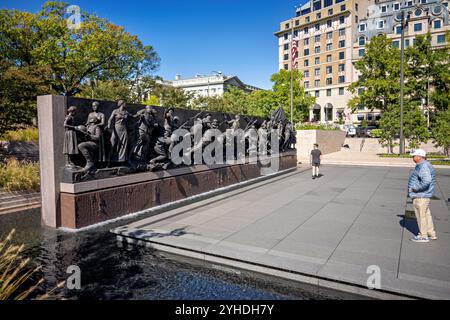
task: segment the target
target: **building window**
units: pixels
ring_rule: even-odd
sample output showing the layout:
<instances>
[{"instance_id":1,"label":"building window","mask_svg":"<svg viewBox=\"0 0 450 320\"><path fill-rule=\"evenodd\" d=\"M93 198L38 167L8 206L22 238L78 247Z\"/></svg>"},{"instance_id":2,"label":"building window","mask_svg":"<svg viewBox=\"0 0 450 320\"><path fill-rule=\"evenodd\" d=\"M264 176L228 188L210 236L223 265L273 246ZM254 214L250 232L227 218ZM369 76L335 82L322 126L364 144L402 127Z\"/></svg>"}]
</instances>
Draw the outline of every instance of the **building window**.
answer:
<instances>
[{"instance_id":1,"label":"building window","mask_svg":"<svg viewBox=\"0 0 450 320\"><path fill-rule=\"evenodd\" d=\"M305 46L309 45L309 38L305 38L307 39L304 39L304 44Z\"/></svg>"},{"instance_id":2,"label":"building window","mask_svg":"<svg viewBox=\"0 0 450 320\"><path fill-rule=\"evenodd\" d=\"M326 95L329 96L333 95L332 94L332 89L327 89L326 91Z\"/></svg>"},{"instance_id":3,"label":"building window","mask_svg":"<svg viewBox=\"0 0 450 320\"><path fill-rule=\"evenodd\" d=\"M309 71L307 70L304 71L304 76L305 78L309 78Z\"/></svg>"},{"instance_id":4,"label":"building window","mask_svg":"<svg viewBox=\"0 0 450 320\"><path fill-rule=\"evenodd\" d=\"M328 51L332 50L332 43L328 43L326 46L326 50Z\"/></svg>"},{"instance_id":5,"label":"building window","mask_svg":"<svg viewBox=\"0 0 450 320\"><path fill-rule=\"evenodd\" d=\"M315 30L318 31L320 30L320 24L316 24L315 26Z\"/></svg>"},{"instance_id":6,"label":"building window","mask_svg":"<svg viewBox=\"0 0 450 320\"><path fill-rule=\"evenodd\" d=\"M331 74L332 72L332 66L327 66L326 68L326 72L327 74Z\"/></svg>"},{"instance_id":7,"label":"building window","mask_svg":"<svg viewBox=\"0 0 450 320\"><path fill-rule=\"evenodd\" d=\"M316 19L321 19L321 13L317 13L316 15Z\"/></svg>"},{"instance_id":8,"label":"building window","mask_svg":"<svg viewBox=\"0 0 450 320\"><path fill-rule=\"evenodd\" d=\"M339 29L339 36L345 36L346 31L343 27L343 29Z\"/></svg>"},{"instance_id":9,"label":"building window","mask_svg":"<svg viewBox=\"0 0 450 320\"><path fill-rule=\"evenodd\" d=\"M435 20L433 24L435 30L436 29L440 29L441 27L441 20L437 19L438 20Z\"/></svg>"},{"instance_id":10,"label":"building window","mask_svg":"<svg viewBox=\"0 0 450 320\"><path fill-rule=\"evenodd\" d=\"M405 41L405 46L406 48L410 46L410 41L411 40L407 39Z\"/></svg>"},{"instance_id":11,"label":"building window","mask_svg":"<svg viewBox=\"0 0 450 320\"><path fill-rule=\"evenodd\" d=\"M327 20L327 26L328 28L332 27L332 20Z\"/></svg>"},{"instance_id":12,"label":"building window","mask_svg":"<svg viewBox=\"0 0 450 320\"><path fill-rule=\"evenodd\" d=\"M315 64L317 64L315 65L320 64L320 57L316 57L315 60Z\"/></svg>"},{"instance_id":13,"label":"building window","mask_svg":"<svg viewBox=\"0 0 450 320\"><path fill-rule=\"evenodd\" d=\"M332 56L331 55L327 55L326 58L326 62L331 62L332 60Z\"/></svg>"},{"instance_id":14,"label":"building window","mask_svg":"<svg viewBox=\"0 0 450 320\"><path fill-rule=\"evenodd\" d=\"M414 31L417 32L422 31L422 23L415 23L414 26Z\"/></svg>"},{"instance_id":15,"label":"building window","mask_svg":"<svg viewBox=\"0 0 450 320\"><path fill-rule=\"evenodd\" d=\"M341 75L343 76L339 76L338 79L338 83L344 83L345 81L345 76Z\"/></svg>"},{"instance_id":16,"label":"building window","mask_svg":"<svg viewBox=\"0 0 450 320\"><path fill-rule=\"evenodd\" d=\"M285 62L287 60L289 60L289 54L284 54L284 58Z\"/></svg>"},{"instance_id":17,"label":"building window","mask_svg":"<svg viewBox=\"0 0 450 320\"><path fill-rule=\"evenodd\" d=\"M384 27L384 20L379 20L377 23L377 28L379 29L383 29Z\"/></svg>"},{"instance_id":18,"label":"building window","mask_svg":"<svg viewBox=\"0 0 450 320\"><path fill-rule=\"evenodd\" d=\"M300 25L300 21L298 20L296 20L295 23L296 26L299 26Z\"/></svg>"},{"instance_id":19,"label":"building window","mask_svg":"<svg viewBox=\"0 0 450 320\"><path fill-rule=\"evenodd\" d=\"M364 114L358 114L357 117L358 122L359 121L363 121L364 119Z\"/></svg>"},{"instance_id":20,"label":"building window","mask_svg":"<svg viewBox=\"0 0 450 320\"><path fill-rule=\"evenodd\" d=\"M364 36L360 36L362 37L359 37L359 44L360 46L364 46L366 43L366 38Z\"/></svg>"},{"instance_id":21,"label":"building window","mask_svg":"<svg viewBox=\"0 0 450 320\"><path fill-rule=\"evenodd\" d=\"M339 89L339 95L344 95L344 90L346 90L342 87L340 88Z\"/></svg>"},{"instance_id":22,"label":"building window","mask_svg":"<svg viewBox=\"0 0 450 320\"><path fill-rule=\"evenodd\" d=\"M289 44L284 44L284 50L289 50Z\"/></svg>"},{"instance_id":23,"label":"building window","mask_svg":"<svg viewBox=\"0 0 450 320\"><path fill-rule=\"evenodd\" d=\"M308 56L309 54L309 49L304 49L304 56Z\"/></svg>"},{"instance_id":24,"label":"building window","mask_svg":"<svg viewBox=\"0 0 450 320\"><path fill-rule=\"evenodd\" d=\"M366 24L360 24L359 26L359 30L360 32L364 32L366 29Z\"/></svg>"},{"instance_id":25,"label":"building window","mask_svg":"<svg viewBox=\"0 0 450 320\"><path fill-rule=\"evenodd\" d=\"M393 41L392 44L393 47L398 48L399 48L399 41L397 40L398 41Z\"/></svg>"},{"instance_id":26,"label":"building window","mask_svg":"<svg viewBox=\"0 0 450 320\"><path fill-rule=\"evenodd\" d=\"M339 19L339 23L342 24L346 23L345 22L345 17L343 16L342 15Z\"/></svg>"},{"instance_id":27,"label":"building window","mask_svg":"<svg viewBox=\"0 0 450 320\"><path fill-rule=\"evenodd\" d=\"M437 42L438 44L442 44L446 42L445 37L445 36L443 33L442 35L438 35L437 38Z\"/></svg>"},{"instance_id":28,"label":"building window","mask_svg":"<svg viewBox=\"0 0 450 320\"><path fill-rule=\"evenodd\" d=\"M359 49L358 51L358 55L359 57L363 57L365 53L365 49Z\"/></svg>"},{"instance_id":29,"label":"building window","mask_svg":"<svg viewBox=\"0 0 450 320\"><path fill-rule=\"evenodd\" d=\"M304 34L308 34L308 30L309 31L307 26L306 28L305 26L304 30Z\"/></svg>"},{"instance_id":30,"label":"building window","mask_svg":"<svg viewBox=\"0 0 450 320\"><path fill-rule=\"evenodd\" d=\"M314 72L315 74L315 76L320 76L320 68L316 68Z\"/></svg>"},{"instance_id":31,"label":"building window","mask_svg":"<svg viewBox=\"0 0 450 320\"><path fill-rule=\"evenodd\" d=\"M315 81L315 87L320 87L320 80L318 79L316 80Z\"/></svg>"},{"instance_id":32,"label":"building window","mask_svg":"<svg viewBox=\"0 0 450 320\"><path fill-rule=\"evenodd\" d=\"M320 46L316 46L315 48L315 52L316 54L320 53Z\"/></svg>"},{"instance_id":33,"label":"building window","mask_svg":"<svg viewBox=\"0 0 450 320\"><path fill-rule=\"evenodd\" d=\"M339 72L343 72L345 69L345 64L339 64L338 66L338 70Z\"/></svg>"},{"instance_id":34,"label":"building window","mask_svg":"<svg viewBox=\"0 0 450 320\"><path fill-rule=\"evenodd\" d=\"M417 16L417 17L421 15L422 14L422 10L420 9L416 9L415 12L415 16Z\"/></svg>"},{"instance_id":35,"label":"building window","mask_svg":"<svg viewBox=\"0 0 450 320\"><path fill-rule=\"evenodd\" d=\"M339 52L339 58L340 60L345 59L345 52Z\"/></svg>"},{"instance_id":36,"label":"building window","mask_svg":"<svg viewBox=\"0 0 450 320\"><path fill-rule=\"evenodd\" d=\"M285 23L285 29L289 29L290 26L288 22L286 25Z\"/></svg>"},{"instance_id":37,"label":"building window","mask_svg":"<svg viewBox=\"0 0 450 320\"><path fill-rule=\"evenodd\" d=\"M399 25L395 27L396 34L399 35L402 33L402 27L403 26Z\"/></svg>"},{"instance_id":38,"label":"building window","mask_svg":"<svg viewBox=\"0 0 450 320\"><path fill-rule=\"evenodd\" d=\"M294 33L294 38L297 38L298 36L298 30L295 30Z\"/></svg>"},{"instance_id":39,"label":"building window","mask_svg":"<svg viewBox=\"0 0 450 320\"><path fill-rule=\"evenodd\" d=\"M400 3L394 3L393 7L394 9L394 11L396 11L400 10Z\"/></svg>"},{"instance_id":40,"label":"building window","mask_svg":"<svg viewBox=\"0 0 450 320\"><path fill-rule=\"evenodd\" d=\"M332 85L332 78L327 78L326 81L326 85Z\"/></svg>"},{"instance_id":41,"label":"building window","mask_svg":"<svg viewBox=\"0 0 450 320\"><path fill-rule=\"evenodd\" d=\"M304 81L304 88L307 89L309 88L309 81Z\"/></svg>"},{"instance_id":42,"label":"building window","mask_svg":"<svg viewBox=\"0 0 450 320\"><path fill-rule=\"evenodd\" d=\"M328 12L329 17L330 16L333 15L333 9L329 9Z\"/></svg>"},{"instance_id":43,"label":"building window","mask_svg":"<svg viewBox=\"0 0 450 320\"><path fill-rule=\"evenodd\" d=\"M304 66L307 67L309 66L309 60L307 59L305 60L304 61Z\"/></svg>"},{"instance_id":44,"label":"building window","mask_svg":"<svg viewBox=\"0 0 450 320\"><path fill-rule=\"evenodd\" d=\"M332 32L328 32L326 35L326 39L332 39L333 33Z\"/></svg>"},{"instance_id":45,"label":"building window","mask_svg":"<svg viewBox=\"0 0 450 320\"><path fill-rule=\"evenodd\" d=\"M381 11L382 13L386 13L387 11L387 7L388 6L385 5L381 6Z\"/></svg>"},{"instance_id":46,"label":"building window","mask_svg":"<svg viewBox=\"0 0 450 320\"><path fill-rule=\"evenodd\" d=\"M358 11L359 7L357 3L355 5L355 11Z\"/></svg>"},{"instance_id":47,"label":"building window","mask_svg":"<svg viewBox=\"0 0 450 320\"><path fill-rule=\"evenodd\" d=\"M288 70L289 66L288 68L288 64L284 64L284 69L287 70Z\"/></svg>"},{"instance_id":48,"label":"building window","mask_svg":"<svg viewBox=\"0 0 450 320\"><path fill-rule=\"evenodd\" d=\"M310 21L310 17L309 16L305 18L305 23L309 23Z\"/></svg>"},{"instance_id":49,"label":"building window","mask_svg":"<svg viewBox=\"0 0 450 320\"><path fill-rule=\"evenodd\" d=\"M340 40L339 43L339 48L344 48L345 46L345 40Z\"/></svg>"},{"instance_id":50,"label":"building window","mask_svg":"<svg viewBox=\"0 0 450 320\"><path fill-rule=\"evenodd\" d=\"M357 24L359 20L357 15L356 17L355 15L355 23Z\"/></svg>"},{"instance_id":51,"label":"building window","mask_svg":"<svg viewBox=\"0 0 450 320\"><path fill-rule=\"evenodd\" d=\"M320 35L316 35L315 38L315 42L320 42L321 35L320 37Z\"/></svg>"},{"instance_id":52,"label":"building window","mask_svg":"<svg viewBox=\"0 0 450 320\"><path fill-rule=\"evenodd\" d=\"M341 11L345 11L346 9L346 5L341 5Z\"/></svg>"},{"instance_id":53,"label":"building window","mask_svg":"<svg viewBox=\"0 0 450 320\"><path fill-rule=\"evenodd\" d=\"M320 97L320 92L321 91L317 90L315 92L315 97L318 97L316 98Z\"/></svg>"},{"instance_id":54,"label":"building window","mask_svg":"<svg viewBox=\"0 0 450 320\"><path fill-rule=\"evenodd\" d=\"M284 40L288 40L288 33L285 33L284 36Z\"/></svg>"}]
</instances>

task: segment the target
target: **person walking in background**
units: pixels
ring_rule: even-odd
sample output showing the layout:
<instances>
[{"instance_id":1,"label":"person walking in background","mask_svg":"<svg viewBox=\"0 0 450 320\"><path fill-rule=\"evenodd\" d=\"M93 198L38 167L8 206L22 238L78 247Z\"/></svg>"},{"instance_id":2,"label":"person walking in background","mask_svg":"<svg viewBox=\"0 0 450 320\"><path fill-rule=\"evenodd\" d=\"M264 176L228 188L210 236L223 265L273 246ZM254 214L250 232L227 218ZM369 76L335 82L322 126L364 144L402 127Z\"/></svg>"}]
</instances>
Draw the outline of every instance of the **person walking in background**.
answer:
<instances>
[{"instance_id":1,"label":"person walking in background","mask_svg":"<svg viewBox=\"0 0 450 320\"><path fill-rule=\"evenodd\" d=\"M429 242L429 240L436 240L437 238L432 219L431 212L429 207L430 203L430 199L433 195L436 182L436 176L434 168L426 159L426 153L423 149L418 149L411 153L411 155L416 165L409 178L408 185L408 195L413 201L413 205L419 229L419 234L411 239L413 242Z\"/></svg>"},{"instance_id":2,"label":"person walking in background","mask_svg":"<svg viewBox=\"0 0 450 320\"><path fill-rule=\"evenodd\" d=\"M321 152L318 148L318 143L314 144L313 149L311 152L310 158L310 162L312 166L312 179L318 178L319 176L319 171L321 156Z\"/></svg>"}]
</instances>

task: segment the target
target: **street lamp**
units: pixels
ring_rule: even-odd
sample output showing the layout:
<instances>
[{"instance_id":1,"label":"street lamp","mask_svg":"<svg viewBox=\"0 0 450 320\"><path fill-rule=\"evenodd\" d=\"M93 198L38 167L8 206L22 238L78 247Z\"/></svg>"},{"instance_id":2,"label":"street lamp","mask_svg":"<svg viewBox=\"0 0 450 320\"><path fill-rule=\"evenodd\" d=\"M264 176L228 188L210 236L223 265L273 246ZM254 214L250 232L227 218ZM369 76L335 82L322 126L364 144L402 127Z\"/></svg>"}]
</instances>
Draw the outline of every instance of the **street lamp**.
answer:
<instances>
[{"instance_id":1,"label":"street lamp","mask_svg":"<svg viewBox=\"0 0 450 320\"><path fill-rule=\"evenodd\" d=\"M405 19L405 10L402 10L400 14L401 24L401 62L400 71L401 75L400 84L400 138L399 153L402 154L405 152L405 144L404 137L403 126L404 118L403 120L404 106L404 48L405 35L404 33L405 27L409 19Z\"/></svg>"}]
</instances>

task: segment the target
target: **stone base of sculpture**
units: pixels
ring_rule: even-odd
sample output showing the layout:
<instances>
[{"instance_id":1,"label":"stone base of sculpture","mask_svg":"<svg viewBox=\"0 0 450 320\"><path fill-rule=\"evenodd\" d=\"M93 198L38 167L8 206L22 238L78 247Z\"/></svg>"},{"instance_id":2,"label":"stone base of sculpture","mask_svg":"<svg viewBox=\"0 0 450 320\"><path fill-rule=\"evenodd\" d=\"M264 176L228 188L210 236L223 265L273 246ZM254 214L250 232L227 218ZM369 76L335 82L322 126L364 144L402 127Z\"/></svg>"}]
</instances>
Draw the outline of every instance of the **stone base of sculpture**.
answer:
<instances>
[{"instance_id":1,"label":"stone base of sculpture","mask_svg":"<svg viewBox=\"0 0 450 320\"><path fill-rule=\"evenodd\" d=\"M60 203L61 207L60 226L66 228L77 229L145 210L205 193L213 190L238 184L255 178L262 177L262 164L258 163L235 164L231 165L225 164L209 166L203 165L176 168L163 171L139 173L99 180L95 180L77 183L61 183ZM278 155L279 165L278 172L284 172L289 169L295 169L297 165L296 151L290 151ZM109 169L101 169L107 173Z\"/></svg>"}]
</instances>

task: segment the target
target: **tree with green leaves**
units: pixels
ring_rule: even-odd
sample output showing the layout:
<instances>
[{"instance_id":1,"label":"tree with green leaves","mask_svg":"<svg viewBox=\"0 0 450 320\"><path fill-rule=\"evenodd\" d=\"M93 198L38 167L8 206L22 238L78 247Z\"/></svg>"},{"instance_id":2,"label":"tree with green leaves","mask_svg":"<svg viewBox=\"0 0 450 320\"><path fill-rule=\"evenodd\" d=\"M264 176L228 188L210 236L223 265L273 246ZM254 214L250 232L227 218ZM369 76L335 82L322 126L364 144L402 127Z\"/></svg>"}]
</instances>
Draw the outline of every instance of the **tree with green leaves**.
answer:
<instances>
[{"instance_id":1,"label":"tree with green leaves","mask_svg":"<svg viewBox=\"0 0 450 320\"><path fill-rule=\"evenodd\" d=\"M302 78L302 72L299 70L288 71L283 69L271 76L271 80L273 83L273 91L274 91L278 106L282 106L285 111L288 118L290 118L290 98L291 96L290 91L291 73L292 71L293 83L293 93L294 97L293 110L294 116L293 114L294 123L308 119L310 107L315 103L315 98L305 94L304 88L301 84Z\"/></svg>"},{"instance_id":2,"label":"tree with green leaves","mask_svg":"<svg viewBox=\"0 0 450 320\"><path fill-rule=\"evenodd\" d=\"M138 37L127 32L123 28L93 14L86 12L81 12L81 23L79 28L68 28L67 21L70 15L67 11L68 3L52 1L45 3L40 11L35 14L14 10L0 9L0 56L5 60L11 62L20 67L31 66L44 66L50 68L52 76L52 87L56 92L69 96L79 93L87 79L96 79L100 81L121 80L137 80L153 71L158 67L159 59L153 48L141 42Z\"/></svg>"},{"instance_id":3,"label":"tree with green leaves","mask_svg":"<svg viewBox=\"0 0 450 320\"><path fill-rule=\"evenodd\" d=\"M436 113L434 124L432 128L432 136L437 148L438 147L441 147L446 155L450 157L450 106L448 106L446 110L440 110Z\"/></svg>"},{"instance_id":4,"label":"tree with green leaves","mask_svg":"<svg viewBox=\"0 0 450 320\"><path fill-rule=\"evenodd\" d=\"M350 85L349 90L354 94L358 93L348 102L353 112L357 110L360 105L364 106L370 110L378 109L382 111L385 111L398 104L400 89L399 81L400 77L400 54L399 50L392 46L392 42L384 35L380 35L372 38L366 46L365 56L356 62L355 67L359 73L359 79Z\"/></svg>"}]
</instances>

